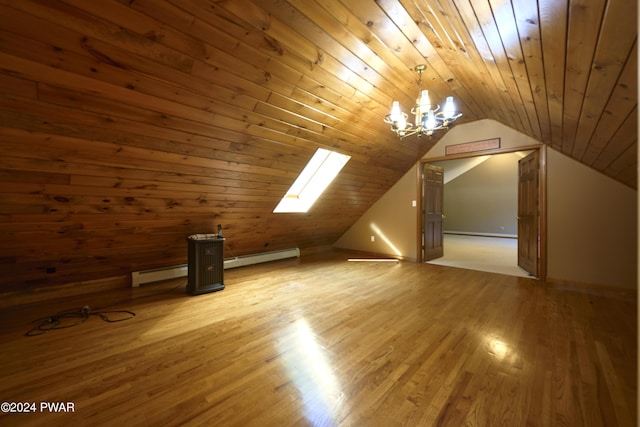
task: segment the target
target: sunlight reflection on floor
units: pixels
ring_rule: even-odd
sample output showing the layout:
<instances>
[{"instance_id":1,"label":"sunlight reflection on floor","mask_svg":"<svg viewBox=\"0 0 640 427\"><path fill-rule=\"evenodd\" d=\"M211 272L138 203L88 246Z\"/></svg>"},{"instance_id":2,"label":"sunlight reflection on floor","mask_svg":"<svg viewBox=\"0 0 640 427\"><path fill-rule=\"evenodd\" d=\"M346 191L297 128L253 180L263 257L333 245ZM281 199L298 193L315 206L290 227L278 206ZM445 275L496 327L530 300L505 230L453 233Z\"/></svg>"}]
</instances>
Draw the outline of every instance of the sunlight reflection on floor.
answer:
<instances>
[{"instance_id":1,"label":"sunlight reflection on floor","mask_svg":"<svg viewBox=\"0 0 640 427\"><path fill-rule=\"evenodd\" d=\"M282 355L287 367L287 372L299 392L305 408L305 416L312 425L337 425L335 418L339 409L345 400L344 394L341 390L332 368L322 348L316 341L314 333L305 319L299 319L291 326L283 340L281 348Z\"/></svg>"}]
</instances>

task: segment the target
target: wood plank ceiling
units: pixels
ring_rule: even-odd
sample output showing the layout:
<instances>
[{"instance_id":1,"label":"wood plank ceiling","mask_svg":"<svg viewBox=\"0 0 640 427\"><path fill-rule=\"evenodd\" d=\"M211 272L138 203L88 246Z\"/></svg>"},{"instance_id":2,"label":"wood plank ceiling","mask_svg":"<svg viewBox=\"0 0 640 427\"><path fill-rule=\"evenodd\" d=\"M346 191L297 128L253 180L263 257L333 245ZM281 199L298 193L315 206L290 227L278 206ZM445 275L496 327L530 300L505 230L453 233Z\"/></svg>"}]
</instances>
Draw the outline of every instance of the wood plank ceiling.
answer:
<instances>
[{"instance_id":1,"label":"wood plank ceiling","mask_svg":"<svg viewBox=\"0 0 640 427\"><path fill-rule=\"evenodd\" d=\"M530 136L631 187L636 188L637 112L637 2L624 0L238 0L22 1L0 0L0 145L3 154L0 169L1 290L129 275L130 271L185 262L185 236L224 224L228 254L236 255L293 246L308 247L333 243L441 137L397 139L382 121L393 99L408 109L418 93L415 64L428 64L421 83L437 101L453 94L463 115L459 123L490 118ZM308 214L272 214L272 210L317 147L329 148L353 156L334 184Z\"/></svg>"}]
</instances>

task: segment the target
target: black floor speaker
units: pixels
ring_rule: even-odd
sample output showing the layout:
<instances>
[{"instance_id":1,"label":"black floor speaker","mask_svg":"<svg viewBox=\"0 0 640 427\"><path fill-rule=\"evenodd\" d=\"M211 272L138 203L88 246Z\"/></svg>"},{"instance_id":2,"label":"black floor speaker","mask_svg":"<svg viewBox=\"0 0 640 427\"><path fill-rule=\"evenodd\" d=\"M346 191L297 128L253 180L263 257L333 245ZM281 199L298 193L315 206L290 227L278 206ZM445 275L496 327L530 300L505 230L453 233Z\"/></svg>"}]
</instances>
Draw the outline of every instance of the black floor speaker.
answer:
<instances>
[{"instance_id":1,"label":"black floor speaker","mask_svg":"<svg viewBox=\"0 0 640 427\"><path fill-rule=\"evenodd\" d=\"M223 275L224 269L224 259L223 255L224 243L224 239L215 234L195 234L188 237L188 274L187 293L191 295L198 295L221 290L225 288Z\"/></svg>"}]
</instances>

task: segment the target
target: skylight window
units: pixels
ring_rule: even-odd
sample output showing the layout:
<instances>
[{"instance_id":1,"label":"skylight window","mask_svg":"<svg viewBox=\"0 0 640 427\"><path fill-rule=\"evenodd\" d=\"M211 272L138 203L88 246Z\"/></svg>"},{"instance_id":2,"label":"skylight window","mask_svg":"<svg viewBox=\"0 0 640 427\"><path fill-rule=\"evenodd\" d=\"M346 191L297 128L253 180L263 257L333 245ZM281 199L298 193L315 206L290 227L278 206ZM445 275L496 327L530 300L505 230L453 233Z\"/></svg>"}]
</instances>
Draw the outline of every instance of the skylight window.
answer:
<instances>
[{"instance_id":1,"label":"skylight window","mask_svg":"<svg viewBox=\"0 0 640 427\"><path fill-rule=\"evenodd\" d=\"M276 213L302 213L307 212L333 180L351 157L339 153L319 148L287 192L273 212Z\"/></svg>"}]
</instances>

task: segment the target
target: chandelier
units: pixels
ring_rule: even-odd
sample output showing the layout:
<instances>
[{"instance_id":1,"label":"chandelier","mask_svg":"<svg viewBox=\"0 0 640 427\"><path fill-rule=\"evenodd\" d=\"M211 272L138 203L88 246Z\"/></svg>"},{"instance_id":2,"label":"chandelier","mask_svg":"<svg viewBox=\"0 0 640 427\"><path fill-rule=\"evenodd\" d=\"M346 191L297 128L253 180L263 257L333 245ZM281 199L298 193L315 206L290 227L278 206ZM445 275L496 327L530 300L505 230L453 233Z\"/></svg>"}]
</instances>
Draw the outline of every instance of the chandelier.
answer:
<instances>
[{"instance_id":1,"label":"chandelier","mask_svg":"<svg viewBox=\"0 0 640 427\"><path fill-rule=\"evenodd\" d=\"M416 105L411 109L411 113L415 116L415 124L408 123L408 115L401 110L398 101L393 101L390 112L384 117L384 122L391 125L391 130L397 134L400 138L416 134L419 136L426 135L431 136L436 130L447 128L458 118L463 114L460 113L456 114L454 102L451 96L447 97L442 111L440 111L440 106L432 104L429 98L428 90L421 90L421 76L423 71L427 68L424 63L415 67L415 71L419 74L418 83L420 93L416 101Z\"/></svg>"}]
</instances>

